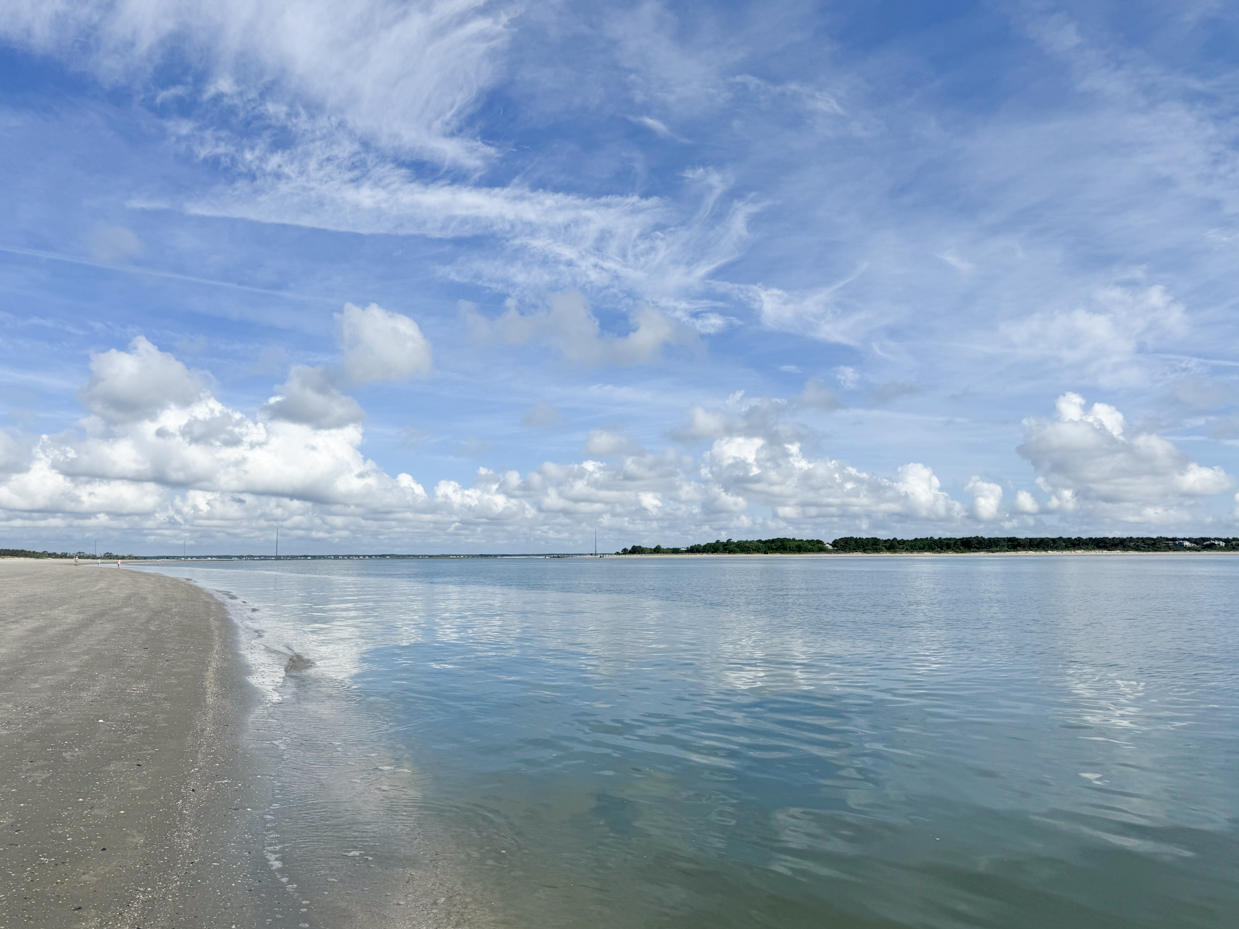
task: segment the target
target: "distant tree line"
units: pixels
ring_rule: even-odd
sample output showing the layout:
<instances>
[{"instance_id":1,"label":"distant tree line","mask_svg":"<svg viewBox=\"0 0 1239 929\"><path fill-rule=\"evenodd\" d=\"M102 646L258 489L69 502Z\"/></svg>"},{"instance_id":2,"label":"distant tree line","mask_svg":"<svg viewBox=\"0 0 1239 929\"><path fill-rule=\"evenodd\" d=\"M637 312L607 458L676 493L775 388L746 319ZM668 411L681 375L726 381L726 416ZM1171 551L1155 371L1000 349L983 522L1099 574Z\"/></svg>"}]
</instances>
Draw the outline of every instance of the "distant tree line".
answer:
<instances>
[{"instance_id":1,"label":"distant tree line","mask_svg":"<svg viewBox=\"0 0 1239 929\"><path fill-rule=\"evenodd\" d=\"M775 538L764 540L716 540L715 542L696 544L685 547L664 547L660 545L649 547L634 545L616 553L621 555L660 554L765 554L788 553L820 553L829 551L829 546L821 540L807 540L787 538Z\"/></svg>"},{"instance_id":2,"label":"distant tree line","mask_svg":"<svg viewBox=\"0 0 1239 929\"><path fill-rule=\"evenodd\" d=\"M1126 551L1139 552L1180 551L1184 549L1212 549L1233 547L1238 540L1229 538L1197 537L975 537L941 538L889 539L854 537L840 537L831 543L833 550L840 553L855 553L938 552L945 553L1000 552L1088 551Z\"/></svg>"},{"instance_id":3,"label":"distant tree line","mask_svg":"<svg viewBox=\"0 0 1239 929\"><path fill-rule=\"evenodd\" d=\"M76 556L82 558L92 558L104 560L131 559L136 556L123 555L107 552L97 555L87 552L66 553L61 552L38 551L15 549L0 549L0 557L44 558L51 559L68 559Z\"/></svg>"},{"instance_id":4,"label":"distant tree line","mask_svg":"<svg viewBox=\"0 0 1239 929\"><path fill-rule=\"evenodd\" d=\"M874 553L951 553L1097 551L1163 552L1191 550L1239 549L1239 539L1203 537L936 537L908 539L865 537L841 537L828 544L820 540L781 538L762 540L729 540L675 547L633 545L616 553L620 555L685 554Z\"/></svg>"}]
</instances>

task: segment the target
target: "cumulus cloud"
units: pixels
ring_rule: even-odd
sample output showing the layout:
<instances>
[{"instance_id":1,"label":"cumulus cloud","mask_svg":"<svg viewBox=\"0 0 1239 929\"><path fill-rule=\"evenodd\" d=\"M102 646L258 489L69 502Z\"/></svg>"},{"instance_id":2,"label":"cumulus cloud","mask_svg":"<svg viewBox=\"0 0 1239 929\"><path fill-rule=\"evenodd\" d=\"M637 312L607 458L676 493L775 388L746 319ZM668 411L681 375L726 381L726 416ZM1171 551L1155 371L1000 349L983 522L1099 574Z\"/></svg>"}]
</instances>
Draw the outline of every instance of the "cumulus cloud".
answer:
<instances>
[{"instance_id":1,"label":"cumulus cloud","mask_svg":"<svg viewBox=\"0 0 1239 929\"><path fill-rule=\"evenodd\" d=\"M995 483L987 482L974 475L965 486L965 491L972 494L974 500L972 510L975 517L982 521L991 521L1000 517L1003 492L1002 487Z\"/></svg>"},{"instance_id":2,"label":"cumulus cloud","mask_svg":"<svg viewBox=\"0 0 1239 929\"><path fill-rule=\"evenodd\" d=\"M800 428L784 421L788 405L785 400L767 397L754 401L746 401L742 390L728 398L728 410L708 409L695 404L686 411L686 421L671 434L678 441L689 442L743 436L788 444L802 441L803 437Z\"/></svg>"},{"instance_id":3,"label":"cumulus cloud","mask_svg":"<svg viewBox=\"0 0 1239 929\"><path fill-rule=\"evenodd\" d=\"M288 380L276 388L277 393L260 409L268 418L307 425L322 429L332 429L363 422L365 413L356 401L340 392L335 372L330 368L296 365L291 370Z\"/></svg>"},{"instance_id":4,"label":"cumulus cloud","mask_svg":"<svg viewBox=\"0 0 1239 929\"><path fill-rule=\"evenodd\" d=\"M511 302L503 315L493 319L483 316L472 304L462 301L461 312L471 336L475 341L514 344L540 343L554 346L569 363L592 367L607 365L629 366L655 360L665 346L691 343L695 337L694 331L646 304L630 313L631 332L623 336L602 335L599 323L582 293L570 292L551 296L546 309L523 314Z\"/></svg>"},{"instance_id":5,"label":"cumulus cloud","mask_svg":"<svg viewBox=\"0 0 1239 929\"><path fill-rule=\"evenodd\" d=\"M381 381L398 382L428 375L432 366L430 345L415 321L406 316L388 311L373 303L363 309L348 303L340 317L342 357L341 370L347 382L357 385Z\"/></svg>"},{"instance_id":6,"label":"cumulus cloud","mask_svg":"<svg viewBox=\"0 0 1239 929\"><path fill-rule=\"evenodd\" d=\"M1040 506L1032 495L1026 490L1021 489L1017 492L1014 507L1017 512L1024 515L1037 515L1040 511Z\"/></svg>"},{"instance_id":7,"label":"cumulus cloud","mask_svg":"<svg viewBox=\"0 0 1239 929\"><path fill-rule=\"evenodd\" d=\"M735 436L718 439L704 457L706 471L731 497L758 501L771 506L775 515L784 519L867 517L898 517L951 523L965 516L963 507L942 491L940 481L927 466L915 462L899 467L893 480L866 473L835 460L808 458L798 443L780 444L752 436Z\"/></svg>"},{"instance_id":8,"label":"cumulus cloud","mask_svg":"<svg viewBox=\"0 0 1239 929\"><path fill-rule=\"evenodd\" d=\"M747 405L738 393L729 411L715 414L700 408L690 414L690 430L711 444L698 458L675 450L648 452L631 439L599 429L586 442L587 460L575 463L549 462L525 474L480 469L470 484L441 479L430 490L408 474L390 475L359 452L363 437L361 409L340 391L329 369L297 366L257 418L222 405L193 373L142 338L125 351L114 350L94 356L90 384L81 394L90 405L79 432L43 437L26 450L18 447L7 474L0 472L0 524L11 526L66 525L81 521L158 535L179 533L186 525L225 535L246 535L274 522L289 532L322 539L403 538L475 540L475 544L525 544L574 537L585 519L641 537L757 531L822 533L822 520L954 523L967 515L925 464L907 464L889 478L868 473L834 460L806 455L795 428L780 422L784 402L766 399ZM132 388L153 379L170 386L157 404ZM462 453L482 454L486 443L469 440Z\"/></svg>"},{"instance_id":9,"label":"cumulus cloud","mask_svg":"<svg viewBox=\"0 0 1239 929\"><path fill-rule=\"evenodd\" d=\"M131 341L129 353L113 349L93 356L91 362L91 378L77 395L90 412L106 422L120 422L146 418L167 407L191 404L206 392L201 377L192 373L171 354L160 351L142 335Z\"/></svg>"},{"instance_id":10,"label":"cumulus cloud","mask_svg":"<svg viewBox=\"0 0 1239 929\"><path fill-rule=\"evenodd\" d=\"M5 521L11 525L27 525L44 521L55 524L74 517L126 516L151 517L166 497L166 490L157 483L139 480L77 479L58 468L59 460L69 452L42 444L35 452L28 468L0 483L0 511L7 511Z\"/></svg>"},{"instance_id":11,"label":"cumulus cloud","mask_svg":"<svg viewBox=\"0 0 1239 929\"><path fill-rule=\"evenodd\" d=\"M716 483L730 499L747 500L769 505L777 517L790 520L871 516L955 522L965 515L963 507L942 491L939 479L924 464L912 463L899 467L894 480L863 472L830 458L813 458L804 454L802 429L784 420L787 402L765 397L733 413L694 406L688 412L688 420L673 436L684 441L708 439L714 442L702 458L702 473ZM734 406L744 405L743 396L733 394Z\"/></svg>"},{"instance_id":12,"label":"cumulus cloud","mask_svg":"<svg viewBox=\"0 0 1239 929\"><path fill-rule=\"evenodd\" d=\"M363 309L348 303L339 317L342 360L338 366L293 366L288 379L260 410L269 419L299 423L325 429L332 429L364 421L364 413L357 401L341 392L345 385L357 386L380 381L401 381L427 375L431 368L431 348L414 320L401 314L390 312L374 303Z\"/></svg>"},{"instance_id":13,"label":"cumulus cloud","mask_svg":"<svg viewBox=\"0 0 1239 929\"><path fill-rule=\"evenodd\" d=\"M360 513L415 508L426 494L406 474L391 478L357 451L363 436L354 405L342 414L330 402L314 406L333 389L316 381L316 368L293 371L285 392L307 406L287 405L260 422L224 406L207 391L197 390L168 395L163 403L124 408L124 416L114 416L115 403L97 405L83 421L82 435L45 436L35 445L29 466L0 483L0 505L9 515L38 513L52 519L71 513L96 519L134 517L127 523L153 529L176 522L188 499L201 509L209 499L254 496L286 498ZM130 352L110 352L95 356L90 397L114 400L147 371L158 374L176 370L166 355L144 340L135 340Z\"/></svg>"},{"instance_id":14,"label":"cumulus cloud","mask_svg":"<svg viewBox=\"0 0 1239 929\"><path fill-rule=\"evenodd\" d=\"M1233 482L1221 467L1202 467L1169 441L1153 433L1131 430L1121 412L1106 403L1095 403L1088 409L1082 396L1070 392L1058 397L1055 420L1031 418L1024 421L1024 440L1017 450L1039 472L1038 485L1052 496L1045 508L1050 511L1090 513L1123 521L1158 523L1182 519L1192 501L1227 490Z\"/></svg>"}]
</instances>

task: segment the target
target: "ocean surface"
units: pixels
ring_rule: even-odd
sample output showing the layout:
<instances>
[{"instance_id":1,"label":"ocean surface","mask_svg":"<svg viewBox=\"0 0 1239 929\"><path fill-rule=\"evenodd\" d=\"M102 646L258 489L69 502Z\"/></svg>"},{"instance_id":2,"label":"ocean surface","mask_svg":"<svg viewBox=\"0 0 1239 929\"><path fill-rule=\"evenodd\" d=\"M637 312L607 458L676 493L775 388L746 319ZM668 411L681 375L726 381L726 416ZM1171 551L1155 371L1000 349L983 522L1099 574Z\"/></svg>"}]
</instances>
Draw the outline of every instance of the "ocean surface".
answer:
<instances>
[{"instance_id":1,"label":"ocean surface","mask_svg":"<svg viewBox=\"0 0 1239 929\"><path fill-rule=\"evenodd\" d=\"M192 579L228 601L260 700L248 736L256 751L266 751L277 787L266 818L266 854L274 883L305 906L276 925L327 926L359 908L417 925L557 927L899 927L1235 927L1239 912L1239 558L1223 555L556 559L167 563L145 568ZM305 671L284 673L293 651L314 662Z\"/></svg>"}]
</instances>

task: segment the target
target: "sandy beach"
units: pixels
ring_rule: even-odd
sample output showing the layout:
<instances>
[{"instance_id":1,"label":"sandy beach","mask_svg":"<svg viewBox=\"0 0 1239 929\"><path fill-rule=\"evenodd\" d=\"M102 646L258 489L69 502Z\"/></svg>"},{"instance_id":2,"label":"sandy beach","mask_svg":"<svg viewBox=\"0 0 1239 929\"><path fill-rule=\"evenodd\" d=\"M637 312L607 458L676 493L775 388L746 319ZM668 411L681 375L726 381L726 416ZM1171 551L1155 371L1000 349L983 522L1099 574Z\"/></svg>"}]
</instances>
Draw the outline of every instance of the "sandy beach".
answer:
<instances>
[{"instance_id":1,"label":"sandy beach","mask_svg":"<svg viewBox=\"0 0 1239 929\"><path fill-rule=\"evenodd\" d=\"M206 592L180 580L116 568L55 561L0 560L0 779L0 829L0 928L226 926L255 924L259 909L267 908L269 883L256 821L265 801L262 776L242 769L235 742L248 696L232 646L232 630L224 608Z\"/></svg>"}]
</instances>

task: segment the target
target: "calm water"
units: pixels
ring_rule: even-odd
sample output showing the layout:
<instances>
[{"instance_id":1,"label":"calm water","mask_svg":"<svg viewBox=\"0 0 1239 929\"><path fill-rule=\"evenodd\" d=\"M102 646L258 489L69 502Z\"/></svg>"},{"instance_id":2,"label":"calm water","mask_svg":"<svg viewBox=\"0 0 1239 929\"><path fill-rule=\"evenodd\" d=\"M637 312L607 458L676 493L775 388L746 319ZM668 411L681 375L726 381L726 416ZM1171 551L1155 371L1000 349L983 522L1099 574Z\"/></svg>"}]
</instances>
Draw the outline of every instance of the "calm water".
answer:
<instances>
[{"instance_id":1,"label":"calm water","mask_svg":"<svg viewBox=\"0 0 1239 929\"><path fill-rule=\"evenodd\" d=\"M279 786L269 817L268 855L276 875L303 894L426 916L430 923L531 927L1231 927L1239 923L1239 559L1227 556L987 558L619 559L191 564L158 568L230 594L255 679L268 700L254 725L255 742L275 747ZM309 671L284 678L283 663L293 648L316 663ZM321 911L309 906L301 918L323 926Z\"/></svg>"}]
</instances>

